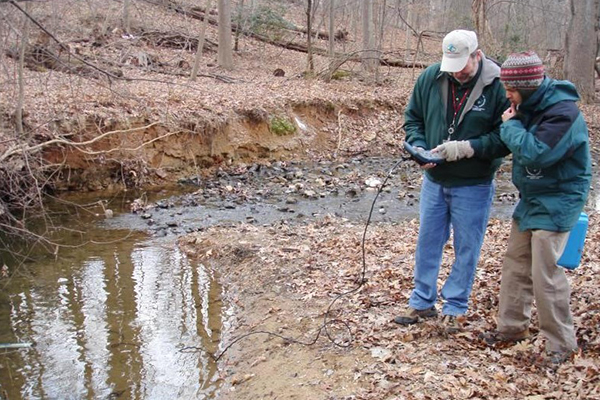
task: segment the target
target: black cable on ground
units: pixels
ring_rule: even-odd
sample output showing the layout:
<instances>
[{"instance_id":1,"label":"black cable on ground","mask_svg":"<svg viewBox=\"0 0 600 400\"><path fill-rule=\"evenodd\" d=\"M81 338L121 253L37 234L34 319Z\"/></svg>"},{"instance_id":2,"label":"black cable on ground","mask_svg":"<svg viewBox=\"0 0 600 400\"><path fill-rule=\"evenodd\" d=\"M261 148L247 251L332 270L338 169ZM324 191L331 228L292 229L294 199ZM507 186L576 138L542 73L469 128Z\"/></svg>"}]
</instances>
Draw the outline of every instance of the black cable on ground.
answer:
<instances>
[{"instance_id":1,"label":"black cable on ground","mask_svg":"<svg viewBox=\"0 0 600 400\"><path fill-rule=\"evenodd\" d=\"M229 344L217 355L212 355L216 363L233 345L248 337L259 334L264 334L276 337L281 339L288 343L294 343L306 346L314 345L323 332L333 344L339 347L345 348L349 347L353 339L349 324L345 321L338 319L329 319L330 312L334 304L341 298L359 291L366 281L366 256L365 241L368 228L377 199L395 169L403 162L411 158L402 158L394 164L381 184L371 205L363 233L361 242L362 260L362 269L360 277L357 281L357 285L352 289L337 295L328 306L324 316L324 321L313 340L306 342L284 336L274 332L268 331L253 331L242 335L236 338ZM334 339L329 332L328 327L334 324L342 324L348 332L350 340L342 344ZM180 351L191 350L189 349L199 350L195 347L183 347Z\"/></svg>"}]
</instances>

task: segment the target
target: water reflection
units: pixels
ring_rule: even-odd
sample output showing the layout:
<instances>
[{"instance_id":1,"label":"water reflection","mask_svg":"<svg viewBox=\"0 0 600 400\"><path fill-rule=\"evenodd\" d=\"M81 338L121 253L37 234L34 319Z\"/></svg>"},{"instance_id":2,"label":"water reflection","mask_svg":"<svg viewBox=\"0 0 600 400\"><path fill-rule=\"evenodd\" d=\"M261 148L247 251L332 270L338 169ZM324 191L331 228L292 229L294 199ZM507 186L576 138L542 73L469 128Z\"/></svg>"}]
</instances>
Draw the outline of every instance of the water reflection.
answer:
<instances>
[{"instance_id":1,"label":"water reflection","mask_svg":"<svg viewBox=\"0 0 600 400\"><path fill-rule=\"evenodd\" d=\"M204 266L191 263L171 239L149 241L143 234L136 234L108 246L88 246L69 252L57 261L27 267L33 276L17 276L0 292L0 343L34 342L33 348L0 353L0 399L62 399L105 398L149 399L184 398L204 399L213 397L218 387L216 367L208 353L215 353L219 344L222 321L221 289L213 272ZM192 345L197 351L180 351Z\"/></svg>"}]
</instances>

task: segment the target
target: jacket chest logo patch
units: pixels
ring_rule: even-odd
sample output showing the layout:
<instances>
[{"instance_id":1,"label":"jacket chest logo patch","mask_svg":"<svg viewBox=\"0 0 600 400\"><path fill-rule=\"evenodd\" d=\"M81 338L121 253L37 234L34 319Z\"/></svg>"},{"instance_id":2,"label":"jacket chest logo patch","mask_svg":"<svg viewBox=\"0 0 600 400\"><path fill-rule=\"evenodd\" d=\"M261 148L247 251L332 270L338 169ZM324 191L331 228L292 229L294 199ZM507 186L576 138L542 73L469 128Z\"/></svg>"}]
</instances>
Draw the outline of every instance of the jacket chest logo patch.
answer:
<instances>
[{"instance_id":1,"label":"jacket chest logo patch","mask_svg":"<svg viewBox=\"0 0 600 400\"><path fill-rule=\"evenodd\" d=\"M485 107L486 101L485 95L481 95L476 101L473 106L472 109L474 111L485 111Z\"/></svg>"},{"instance_id":2,"label":"jacket chest logo patch","mask_svg":"<svg viewBox=\"0 0 600 400\"><path fill-rule=\"evenodd\" d=\"M536 180L541 179L545 176L542 175L542 169L530 168L526 167L525 169L526 173L526 177L527 179Z\"/></svg>"}]
</instances>

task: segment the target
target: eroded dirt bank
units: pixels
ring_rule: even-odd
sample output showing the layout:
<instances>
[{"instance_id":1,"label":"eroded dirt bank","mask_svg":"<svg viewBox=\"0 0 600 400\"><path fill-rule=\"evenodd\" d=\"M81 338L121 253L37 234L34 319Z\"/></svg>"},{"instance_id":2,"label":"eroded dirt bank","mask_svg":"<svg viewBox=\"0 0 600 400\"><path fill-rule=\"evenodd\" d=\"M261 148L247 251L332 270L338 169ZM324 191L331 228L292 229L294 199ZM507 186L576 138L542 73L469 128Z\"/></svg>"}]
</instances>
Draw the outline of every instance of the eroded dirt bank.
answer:
<instances>
[{"instance_id":1,"label":"eroded dirt bank","mask_svg":"<svg viewBox=\"0 0 600 400\"><path fill-rule=\"evenodd\" d=\"M357 101L335 104L330 101L314 101L309 103L299 102L284 109L267 111L263 108L247 108L230 111L225 116L194 121L184 120L170 124L151 122L146 118L134 118L118 122L114 120L102 121L101 128L104 133L99 137L93 126L99 122L84 118L59 124L64 132L82 145L78 147L53 146L46 149L45 160L53 165L61 165L60 172L54 176L56 190L110 190L138 186L158 186L195 176L208 176L218 167L230 168L236 164L259 163L290 160L331 160L355 155L399 154L400 131L404 101L386 102Z\"/></svg>"}]
</instances>

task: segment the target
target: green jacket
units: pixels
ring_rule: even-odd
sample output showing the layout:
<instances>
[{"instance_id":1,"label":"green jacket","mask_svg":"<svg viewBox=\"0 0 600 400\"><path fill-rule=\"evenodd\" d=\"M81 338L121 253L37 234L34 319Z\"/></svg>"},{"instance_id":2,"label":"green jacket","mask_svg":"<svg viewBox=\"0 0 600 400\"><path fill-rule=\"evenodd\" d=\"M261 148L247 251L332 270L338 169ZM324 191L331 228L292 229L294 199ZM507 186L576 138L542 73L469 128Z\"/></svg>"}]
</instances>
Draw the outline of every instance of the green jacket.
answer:
<instances>
[{"instance_id":1,"label":"green jacket","mask_svg":"<svg viewBox=\"0 0 600 400\"><path fill-rule=\"evenodd\" d=\"M576 224L587 198L591 181L591 161L587 126L575 102L580 99L575 88L570 82L545 78L540 87L525 101L519 106L517 116L501 125L501 138L513 153L513 182L520 192L520 200L513 214L519 225L520 230L537 229L562 232L571 230Z\"/></svg>"},{"instance_id":2,"label":"green jacket","mask_svg":"<svg viewBox=\"0 0 600 400\"><path fill-rule=\"evenodd\" d=\"M509 153L498 135L502 114L510 105L505 96L504 88L499 80L500 68L492 61L483 56L476 82L467 100L452 137L453 140L469 140L475 153L472 158L444 163L426 171L431 180L446 187L474 185L490 182L501 162L501 158ZM449 82L448 74L440 71L440 64L438 63L427 68L419 77L416 83L409 103L405 111L405 122L403 126L406 133L406 141L412 145L431 150L448 138L449 123L447 117Z\"/></svg>"}]
</instances>

